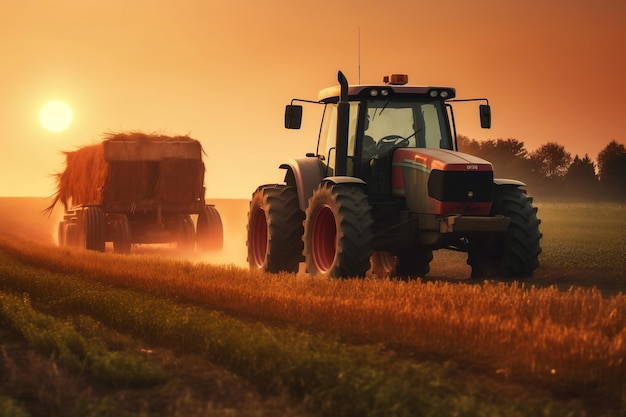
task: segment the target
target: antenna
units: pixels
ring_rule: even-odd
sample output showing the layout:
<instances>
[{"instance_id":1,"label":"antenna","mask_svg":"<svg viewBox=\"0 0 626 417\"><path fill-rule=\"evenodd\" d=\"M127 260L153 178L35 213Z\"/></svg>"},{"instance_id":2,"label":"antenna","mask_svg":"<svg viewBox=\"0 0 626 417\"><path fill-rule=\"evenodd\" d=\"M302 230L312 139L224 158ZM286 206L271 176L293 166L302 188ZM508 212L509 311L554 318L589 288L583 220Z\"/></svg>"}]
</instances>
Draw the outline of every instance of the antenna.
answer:
<instances>
[{"instance_id":1,"label":"antenna","mask_svg":"<svg viewBox=\"0 0 626 417\"><path fill-rule=\"evenodd\" d=\"M358 28L358 84L361 84L361 42L360 29L360 25Z\"/></svg>"}]
</instances>

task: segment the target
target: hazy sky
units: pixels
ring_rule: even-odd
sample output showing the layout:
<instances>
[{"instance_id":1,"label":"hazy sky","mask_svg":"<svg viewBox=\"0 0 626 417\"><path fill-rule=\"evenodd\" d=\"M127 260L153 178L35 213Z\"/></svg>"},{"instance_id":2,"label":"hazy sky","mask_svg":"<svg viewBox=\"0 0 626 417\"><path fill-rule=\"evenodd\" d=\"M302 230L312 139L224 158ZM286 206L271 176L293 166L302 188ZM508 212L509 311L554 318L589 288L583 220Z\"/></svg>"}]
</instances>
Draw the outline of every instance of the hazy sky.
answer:
<instances>
[{"instance_id":1,"label":"hazy sky","mask_svg":"<svg viewBox=\"0 0 626 417\"><path fill-rule=\"evenodd\" d=\"M124 130L157 131L164 134L187 134L201 141L207 154L207 198L247 198L262 183L283 181L279 163L315 150L316 119L307 120L301 132L283 130L283 108L293 97L316 99L318 90L336 83L337 70L342 70L353 84L358 82L360 32L360 78L362 83L379 82L389 73L407 73L411 84L435 84L456 87L458 97L488 97L492 106L493 129L480 130L475 106L458 112L457 130L474 139L515 138L524 142L530 151L547 142L559 142L573 155L587 153L593 159L612 139L626 144L624 121L626 89L626 0L474 0L418 1L318 0L311 2L288 0L243 1L87 0L2 0L0 4L0 93L0 196L49 196L56 189L52 174L63 169L62 151L99 141L103 132ZM56 134L43 129L37 117L42 106L53 98L70 104L75 118L69 129Z\"/></svg>"}]
</instances>

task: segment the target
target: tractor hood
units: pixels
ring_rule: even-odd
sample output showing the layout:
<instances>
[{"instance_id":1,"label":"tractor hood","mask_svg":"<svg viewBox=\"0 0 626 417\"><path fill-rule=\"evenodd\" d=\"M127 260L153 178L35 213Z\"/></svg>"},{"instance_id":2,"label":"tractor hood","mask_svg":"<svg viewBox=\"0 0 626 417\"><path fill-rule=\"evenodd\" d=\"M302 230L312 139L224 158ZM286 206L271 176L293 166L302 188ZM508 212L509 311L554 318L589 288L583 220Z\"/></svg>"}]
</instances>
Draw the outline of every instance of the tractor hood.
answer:
<instances>
[{"instance_id":1,"label":"tractor hood","mask_svg":"<svg viewBox=\"0 0 626 417\"><path fill-rule=\"evenodd\" d=\"M392 161L392 192L394 196L406 198L408 208L414 213L426 213L440 215L488 215L491 208L493 185L493 169L491 163L475 156L453 151L441 149L411 148L400 148L395 150Z\"/></svg>"}]
</instances>

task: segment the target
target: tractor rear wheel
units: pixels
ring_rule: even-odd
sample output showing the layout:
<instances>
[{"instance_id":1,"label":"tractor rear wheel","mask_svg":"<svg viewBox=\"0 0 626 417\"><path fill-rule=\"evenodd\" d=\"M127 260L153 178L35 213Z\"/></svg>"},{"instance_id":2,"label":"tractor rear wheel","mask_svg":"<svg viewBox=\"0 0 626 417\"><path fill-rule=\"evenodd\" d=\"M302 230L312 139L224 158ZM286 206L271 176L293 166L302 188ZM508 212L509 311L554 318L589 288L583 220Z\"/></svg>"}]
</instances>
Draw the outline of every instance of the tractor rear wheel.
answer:
<instances>
[{"instance_id":1,"label":"tractor rear wheel","mask_svg":"<svg viewBox=\"0 0 626 417\"><path fill-rule=\"evenodd\" d=\"M370 258L372 254L372 243L373 237L371 208L364 190L360 185L348 184L335 184L326 182L319 185L309 201L304 224L304 251L308 273L331 277L363 277L370 268Z\"/></svg>"},{"instance_id":2,"label":"tractor rear wheel","mask_svg":"<svg viewBox=\"0 0 626 417\"><path fill-rule=\"evenodd\" d=\"M272 273L285 272L297 272L302 258L303 245L302 241L304 213L299 206L297 190L294 186L276 185L260 186L252 195L248 217L247 234L247 258L250 268Z\"/></svg>"},{"instance_id":3,"label":"tractor rear wheel","mask_svg":"<svg viewBox=\"0 0 626 417\"><path fill-rule=\"evenodd\" d=\"M220 215L216 208L213 206L205 206L203 210L198 214L196 233L196 246L198 250L205 251L220 251L223 247L223 227Z\"/></svg>"},{"instance_id":4,"label":"tractor rear wheel","mask_svg":"<svg viewBox=\"0 0 626 417\"><path fill-rule=\"evenodd\" d=\"M472 278L489 278L493 277L508 278L523 278L531 276L534 270L539 266L538 257L541 252L540 241L542 235L539 230L540 221L537 217L537 208L532 206L532 198L527 196L525 191L516 187L497 187L490 215L503 215L510 218L511 222L505 235L477 237L469 239L468 257L467 262L472 268Z\"/></svg>"}]
</instances>

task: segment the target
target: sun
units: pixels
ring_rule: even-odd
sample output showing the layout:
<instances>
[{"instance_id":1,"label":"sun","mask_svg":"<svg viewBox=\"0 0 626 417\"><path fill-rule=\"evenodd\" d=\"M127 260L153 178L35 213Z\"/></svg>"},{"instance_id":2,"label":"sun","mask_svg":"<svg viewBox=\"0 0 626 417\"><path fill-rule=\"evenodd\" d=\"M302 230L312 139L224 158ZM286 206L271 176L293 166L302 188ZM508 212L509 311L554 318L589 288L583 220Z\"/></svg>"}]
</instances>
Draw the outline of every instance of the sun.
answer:
<instances>
[{"instance_id":1,"label":"sun","mask_svg":"<svg viewBox=\"0 0 626 417\"><path fill-rule=\"evenodd\" d=\"M61 101L55 100L47 103L43 106L39 114L39 118L42 125L46 130L53 132L61 132L69 127L73 119L73 114L71 108L65 103Z\"/></svg>"}]
</instances>

